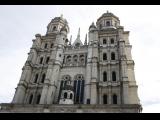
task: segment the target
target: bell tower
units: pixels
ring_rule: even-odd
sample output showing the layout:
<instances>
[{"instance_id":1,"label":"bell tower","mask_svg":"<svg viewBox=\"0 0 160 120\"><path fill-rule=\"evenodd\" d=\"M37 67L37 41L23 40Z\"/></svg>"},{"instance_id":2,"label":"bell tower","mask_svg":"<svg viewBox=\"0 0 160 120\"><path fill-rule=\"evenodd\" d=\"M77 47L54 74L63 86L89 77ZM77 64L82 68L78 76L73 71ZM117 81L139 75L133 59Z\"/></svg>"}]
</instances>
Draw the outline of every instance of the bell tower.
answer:
<instances>
[{"instance_id":1,"label":"bell tower","mask_svg":"<svg viewBox=\"0 0 160 120\"><path fill-rule=\"evenodd\" d=\"M51 60L52 62L48 68L47 73L46 79L46 83L43 87L42 94L42 96L40 100L40 104L51 104L55 102L55 96L58 83L58 79L60 70L61 70L64 57L63 52L64 54L64 49L68 42L67 35L69 31L68 23L62 16L60 17L56 17L49 23L46 36L50 37L55 35L55 43L54 47L51 52Z\"/></svg>"},{"instance_id":2,"label":"bell tower","mask_svg":"<svg viewBox=\"0 0 160 120\"><path fill-rule=\"evenodd\" d=\"M66 31L69 32L69 29L67 20L64 18L63 19L63 15L59 16L61 17L56 17L53 19L51 21L48 25L47 28L47 33L45 34L51 34L60 32L63 27L65 26Z\"/></svg>"},{"instance_id":3,"label":"bell tower","mask_svg":"<svg viewBox=\"0 0 160 120\"><path fill-rule=\"evenodd\" d=\"M98 29L99 47L99 67L98 69L100 77L97 85L98 91L98 100L100 104L117 104L121 105L126 104L132 104L139 103L139 99L137 93L137 87L134 75L134 62L131 56L131 49L132 47L129 42L129 31L124 31L124 27L120 25L120 21L118 17L114 15L114 14L107 11L106 13L102 14L102 16L97 20L96 24Z\"/></svg>"}]
</instances>

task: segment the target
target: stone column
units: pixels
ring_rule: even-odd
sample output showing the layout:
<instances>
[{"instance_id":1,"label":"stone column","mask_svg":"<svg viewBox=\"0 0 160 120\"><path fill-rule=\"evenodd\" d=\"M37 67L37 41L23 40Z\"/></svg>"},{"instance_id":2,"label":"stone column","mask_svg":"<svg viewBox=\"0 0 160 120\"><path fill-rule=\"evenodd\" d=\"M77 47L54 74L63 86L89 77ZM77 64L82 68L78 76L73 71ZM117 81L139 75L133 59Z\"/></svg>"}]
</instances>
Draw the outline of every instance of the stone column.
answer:
<instances>
[{"instance_id":1,"label":"stone column","mask_svg":"<svg viewBox=\"0 0 160 120\"><path fill-rule=\"evenodd\" d=\"M94 58L93 60L92 63L93 61L92 66L92 71L91 84L91 104L97 104L97 71L98 73L97 68L97 63L98 62L94 61Z\"/></svg>"},{"instance_id":2,"label":"stone column","mask_svg":"<svg viewBox=\"0 0 160 120\"><path fill-rule=\"evenodd\" d=\"M91 104L97 104L97 86L95 82L92 82L91 85ZM93 79L91 80L95 80L97 79Z\"/></svg>"},{"instance_id":3,"label":"stone column","mask_svg":"<svg viewBox=\"0 0 160 120\"><path fill-rule=\"evenodd\" d=\"M60 69L60 65L59 64L55 64L53 68L53 71L52 71L50 84L47 95L47 104L52 104L55 96L58 82L58 78Z\"/></svg>"},{"instance_id":4,"label":"stone column","mask_svg":"<svg viewBox=\"0 0 160 120\"><path fill-rule=\"evenodd\" d=\"M40 103L41 104L46 104L47 103L47 99L48 89L50 84L49 84L51 80L52 71L53 67L53 62L52 64L53 60L52 59L48 61L50 62L47 64L49 64L48 67L45 80L44 79L44 84L41 96Z\"/></svg>"},{"instance_id":5,"label":"stone column","mask_svg":"<svg viewBox=\"0 0 160 120\"><path fill-rule=\"evenodd\" d=\"M129 102L128 98L129 96L128 92L129 88L129 83L127 75L127 69L126 71L127 67L125 61L121 61L121 65L122 75L122 81L123 93L122 91L123 95L123 99L122 99L124 104L128 104Z\"/></svg>"},{"instance_id":6,"label":"stone column","mask_svg":"<svg viewBox=\"0 0 160 120\"><path fill-rule=\"evenodd\" d=\"M40 100L40 104L46 104L46 100L48 89L49 84L49 80L47 79L45 79L43 88Z\"/></svg>"},{"instance_id":7,"label":"stone column","mask_svg":"<svg viewBox=\"0 0 160 120\"><path fill-rule=\"evenodd\" d=\"M54 100L56 90L57 86L55 84L51 84L48 89L47 98L47 104L52 104Z\"/></svg>"},{"instance_id":8,"label":"stone column","mask_svg":"<svg viewBox=\"0 0 160 120\"><path fill-rule=\"evenodd\" d=\"M119 48L120 54L120 67L122 79L122 103L124 104L128 104L129 102L128 98L129 100L129 93L128 95L129 87L128 75L127 70L127 61L125 47L125 41L121 38L119 42L119 46L120 50Z\"/></svg>"},{"instance_id":9,"label":"stone column","mask_svg":"<svg viewBox=\"0 0 160 120\"><path fill-rule=\"evenodd\" d=\"M87 103L87 99L92 99L90 97L92 96L90 94L91 90L90 92L91 88L91 83L90 85L91 77L91 63L87 63L86 74L85 88L84 97L84 103L88 104Z\"/></svg>"},{"instance_id":10,"label":"stone column","mask_svg":"<svg viewBox=\"0 0 160 120\"><path fill-rule=\"evenodd\" d=\"M26 91L26 85L25 87L24 83L21 84L20 83L16 89L16 92L12 101L12 103L14 103L23 104Z\"/></svg>"},{"instance_id":11,"label":"stone column","mask_svg":"<svg viewBox=\"0 0 160 120\"><path fill-rule=\"evenodd\" d=\"M111 71L111 66L112 65L108 64L108 72L107 73L108 81L111 82L111 76L112 78Z\"/></svg>"},{"instance_id":12,"label":"stone column","mask_svg":"<svg viewBox=\"0 0 160 120\"><path fill-rule=\"evenodd\" d=\"M12 103L19 103L20 104L24 102L24 97L25 99L27 85L31 77L31 71L32 73L31 68L31 67L27 65L23 68L23 71L20 79L20 81L17 88L16 87L16 91L14 97L12 101Z\"/></svg>"},{"instance_id":13,"label":"stone column","mask_svg":"<svg viewBox=\"0 0 160 120\"><path fill-rule=\"evenodd\" d=\"M102 99L103 95L102 97L102 88L100 86L99 91L99 104L103 104Z\"/></svg>"},{"instance_id":14,"label":"stone column","mask_svg":"<svg viewBox=\"0 0 160 120\"><path fill-rule=\"evenodd\" d=\"M108 86L108 104L112 104L112 95L111 90L111 86Z\"/></svg>"}]
</instances>

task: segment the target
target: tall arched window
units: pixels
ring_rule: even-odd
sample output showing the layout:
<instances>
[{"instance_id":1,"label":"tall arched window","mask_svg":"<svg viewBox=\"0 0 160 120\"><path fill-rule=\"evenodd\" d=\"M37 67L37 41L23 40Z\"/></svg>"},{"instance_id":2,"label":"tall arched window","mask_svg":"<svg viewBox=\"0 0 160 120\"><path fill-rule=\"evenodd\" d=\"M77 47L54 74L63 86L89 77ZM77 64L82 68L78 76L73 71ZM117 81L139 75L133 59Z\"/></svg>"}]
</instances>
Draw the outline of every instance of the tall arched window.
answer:
<instances>
[{"instance_id":1,"label":"tall arched window","mask_svg":"<svg viewBox=\"0 0 160 120\"><path fill-rule=\"evenodd\" d=\"M102 28L102 24L100 24L99 26L100 30Z\"/></svg>"},{"instance_id":2,"label":"tall arched window","mask_svg":"<svg viewBox=\"0 0 160 120\"><path fill-rule=\"evenodd\" d=\"M79 57L81 65L82 64L84 63L84 59L85 59L84 55L80 55Z\"/></svg>"},{"instance_id":3,"label":"tall arched window","mask_svg":"<svg viewBox=\"0 0 160 120\"><path fill-rule=\"evenodd\" d=\"M111 60L115 60L115 53L113 51L111 54Z\"/></svg>"},{"instance_id":4,"label":"tall arched window","mask_svg":"<svg viewBox=\"0 0 160 120\"><path fill-rule=\"evenodd\" d=\"M53 42L50 47L53 48L53 44L54 46Z\"/></svg>"},{"instance_id":5,"label":"tall arched window","mask_svg":"<svg viewBox=\"0 0 160 120\"><path fill-rule=\"evenodd\" d=\"M103 44L107 44L107 43L106 39L103 39Z\"/></svg>"},{"instance_id":6,"label":"tall arched window","mask_svg":"<svg viewBox=\"0 0 160 120\"><path fill-rule=\"evenodd\" d=\"M46 76L45 73L42 75L41 83L44 83L45 77Z\"/></svg>"},{"instance_id":7,"label":"tall arched window","mask_svg":"<svg viewBox=\"0 0 160 120\"><path fill-rule=\"evenodd\" d=\"M71 92L70 94L70 99L74 98L73 97L73 94Z\"/></svg>"},{"instance_id":8,"label":"tall arched window","mask_svg":"<svg viewBox=\"0 0 160 120\"><path fill-rule=\"evenodd\" d=\"M43 56L42 58L41 56L40 61L39 63L42 64L43 60Z\"/></svg>"},{"instance_id":9,"label":"tall arched window","mask_svg":"<svg viewBox=\"0 0 160 120\"><path fill-rule=\"evenodd\" d=\"M38 74L35 75L34 83L37 83L38 78Z\"/></svg>"},{"instance_id":10,"label":"tall arched window","mask_svg":"<svg viewBox=\"0 0 160 120\"><path fill-rule=\"evenodd\" d=\"M107 74L104 70L103 75L103 82L107 81Z\"/></svg>"},{"instance_id":11,"label":"tall arched window","mask_svg":"<svg viewBox=\"0 0 160 120\"><path fill-rule=\"evenodd\" d=\"M107 104L107 95L103 95L103 104Z\"/></svg>"},{"instance_id":12,"label":"tall arched window","mask_svg":"<svg viewBox=\"0 0 160 120\"><path fill-rule=\"evenodd\" d=\"M71 56L70 55L66 57L66 62L69 63L71 62Z\"/></svg>"},{"instance_id":13,"label":"tall arched window","mask_svg":"<svg viewBox=\"0 0 160 120\"><path fill-rule=\"evenodd\" d=\"M107 60L107 54L105 53L103 53L103 60Z\"/></svg>"},{"instance_id":14,"label":"tall arched window","mask_svg":"<svg viewBox=\"0 0 160 120\"><path fill-rule=\"evenodd\" d=\"M67 98L67 92L64 93L64 98Z\"/></svg>"},{"instance_id":15,"label":"tall arched window","mask_svg":"<svg viewBox=\"0 0 160 120\"><path fill-rule=\"evenodd\" d=\"M117 95L114 94L112 97L113 97L113 104L117 104Z\"/></svg>"},{"instance_id":16,"label":"tall arched window","mask_svg":"<svg viewBox=\"0 0 160 120\"><path fill-rule=\"evenodd\" d=\"M39 104L41 96L40 93L37 97L36 105L37 104Z\"/></svg>"},{"instance_id":17,"label":"tall arched window","mask_svg":"<svg viewBox=\"0 0 160 120\"><path fill-rule=\"evenodd\" d=\"M110 26L110 21L107 21L106 24L106 26Z\"/></svg>"},{"instance_id":18,"label":"tall arched window","mask_svg":"<svg viewBox=\"0 0 160 120\"><path fill-rule=\"evenodd\" d=\"M48 64L50 57L47 57L46 62L46 64Z\"/></svg>"},{"instance_id":19,"label":"tall arched window","mask_svg":"<svg viewBox=\"0 0 160 120\"><path fill-rule=\"evenodd\" d=\"M47 44L46 42L44 48L46 49L47 48Z\"/></svg>"},{"instance_id":20,"label":"tall arched window","mask_svg":"<svg viewBox=\"0 0 160 120\"><path fill-rule=\"evenodd\" d=\"M29 104L31 104L32 103L33 95L32 93L29 98Z\"/></svg>"},{"instance_id":21,"label":"tall arched window","mask_svg":"<svg viewBox=\"0 0 160 120\"><path fill-rule=\"evenodd\" d=\"M74 88L74 104L83 104L84 100L83 102L84 94L84 78L82 74L77 74L79 75L76 75L74 79L75 79L74 82L74 86L73 84Z\"/></svg>"},{"instance_id":22,"label":"tall arched window","mask_svg":"<svg viewBox=\"0 0 160 120\"><path fill-rule=\"evenodd\" d=\"M56 26L55 27L54 25L53 30L56 30Z\"/></svg>"},{"instance_id":23,"label":"tall arched window","mask_svg":"<svg viewBox=\"0 0 160 120\"><path fill-rule=\"evenodd\" d=\"M116 81L116 72L114 70L112 73L112 81Z\"/></svg>"},{"instance_id":24,"label":"tall arched window","mask_svg":"<svg viewBox=\"0 0 160 120\"><path fill-rule=\"evenodd\" d=\"M110 43L113 44L114 44L114 40L115 39L111 38Z\"/></svg>"},{"instance_id":25,"label":"tall arched window","mask_svg":"<svg viewBox=\"0 0 160 120\"><path fill-rule=\"evenodd\" d=\"M58 101L60 100L62 94L64 95L64 93L62 93L62 92L63 88L65 88L67 84L71 84L71 76L69 75L66 75L62 76L62 78L60 84L59 92Z\"/></svg>"},{"instance_id":26,"label":"tall arched window","mask_svg":"<svg viewBox=\"0 0 160 120\"><path fill-rule=\"evenodd\" d=\"M76 64L78 61L78 57L79 56L75 55L73 57L74 60L73 60Z\"/></svg>"}]
</instances>

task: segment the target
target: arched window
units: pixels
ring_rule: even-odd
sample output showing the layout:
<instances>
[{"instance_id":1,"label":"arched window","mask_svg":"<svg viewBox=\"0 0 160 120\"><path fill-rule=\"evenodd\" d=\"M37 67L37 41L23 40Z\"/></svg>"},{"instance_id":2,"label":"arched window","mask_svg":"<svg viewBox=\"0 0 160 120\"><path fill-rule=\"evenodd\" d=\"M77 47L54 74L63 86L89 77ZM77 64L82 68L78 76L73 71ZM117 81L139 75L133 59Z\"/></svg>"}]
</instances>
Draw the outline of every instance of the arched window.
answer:
<instances>
[{"instance_id":1,"label":"arched window","mask_svg":"<svg viewBox=\"0 0 160 120\"><path fill-rule=\"evenodd\" d=\"M84 58L84 55L80 55L80 58Z\"/></svg>"},{"instance_id":2,"label":"arched window","mask_svg":"<svg viewBox=\"0 0 160 120\"><path fill-rule=\"evenodd\" d=\"M74 86L73 84L74 88L73 87L74 91L73 89L74 92L74 104L83 104L84 100L83 102L84 94L84 81L85 83L84 78L82 74L77 74L79 75L76 75L74 79L75 79L74 82Z\"/></svg>"},{"instance_id":3,"label":"arched window","mask_svg":"<svg viewBox=\"0 0 160 120\"><path fill-rule=\"evenodd\" d=\"M31 104L32 103L33 95L32 93L29 98L29 104Z\"/></svg>"},{"instance_id":4,"label":"arched window","mask_svg":"<svg viewBox=\"0 0 160 120\"><path fill-rule=\"evenodd\" d=\"M41 83L44 83L45 77L47 75L43 74L42 76Z\"/></svg>"},{"instance_id":5,"label":"arched window","mask_svg":"<svg viewBox=\"0 0 160 120\"><path fill-rule=\"evenodd\" d=\"M47 44L46 42L44 48L46 49L47 48Z\"/></svg>"},{"instance_id":6,"label":"arched window","mask_svg":"<svg viewBox=\"0 0 160 120\"><path fill-rule=\"evenodd\" d=\"M107 95L103 95L103 104L107 104Z\"/></svg>"},{"instance_id":7,"label":"arched window","mask_svg":"<svg viewBox=\"0 0 160 120\"><path fill-rule=\"evenodd\" d=\"M73 94L71 92L70 94L70 99L74 98L73 97Z\"/></svg>"},{"instance_id":8,"label":"arched window","mask_svg":"<svg viewBox=\"0 0 160 120\"><path fill-rule=\"evenodd\" d=\"M50 47L53 48L53 44L54 46L53 42Z\"/></svg>"},{"instance_id":9,"label":"arched window","mask_svg":"<svg viewBox=\"0 0 160 120\"><path fill-rule=\"evenodd\" d=\"M47 57L46 62L46 64L48 64L50 57Z\"/></svg>"},{"instance_id":10,"label":"arched window","mask_svg":"<svg viewBox=\"0 0 160 120\"><path fill-rule=\"evenodd\" d=\"M106 26L110 26L110 21L107 21L106 24Z\"/></svg>"},{"instance_id":11,"label":"arched window","mask_svg":"<svg viewBox=\"0 0 160 120\"><path fill-rule=\"evenodd\" d=\"M116 81L116 72L114 70L112 73L112 81Z\"/></svg>"},{"instance_id":12,"label":"arched window","mask_svg":"<svg viewBox=\"0 0 160 120\"><path fill-rule=\"evenodd\" d=\"M78 60L78 56L76 55L73 56L74 62L77 62Z\"/></svg>"},{"instance_id":13,"label":"arched window","mask_svg":"<svg viewBox=\"0 0 160 120\"><path fill-rule=\"evenodd\" d=\"M80 56L80 62L83 63L84 63L84 55L80 55L79 58Z\"/></svg>"},{"instance_id":14,"label":"arched window","mask_svg":"<svg viewBox=\"0 0 160 120\"><path fill-rule=\"evenodd\" d=\"M70 63L68 62L71 62L71 56L67 56L66 61L66 62Z\"/></svg>"},{"instance_id":15,"label":"arched window","mask_svg":"<svg viewBox=\"0 0 160 120\"><path fill-rule=\"evenodd\" d=\"M115 60L115 53L113 51L111 54L111 60Z\"/></svg>"},{"instance_id":16,"label":"arched window","mask_svg":"<svg viewBox=\"0 0 160 120\"><path fill-rule=\"evenodd\" d=\"M64 93L64 98L67 98L67 92Z\"/></svg>"},{"instance_id":17,"label":"arched window","mask_svg":"<svg viewBox=\"0 0 160 120\"><path fill-rule=\"evenodd\" d=\"M90 104L90 99L87 99L87 102L85 103Z\"/></svg>"},{"instance_id":18,"label":"arched window","mask_svg":"<svg viewBox=\"0 0 160 120\"><path fill-rule=\"evenodd\" d=\"M101 25L100 23L99 28L102 29L102 24Z\"/></svg>"},{"instance_id":19,"label":"arched window","mask_svg":"<svg viewBox=\"0 0 160 120\"><path fill-rule=\"evenodd\" d=\"M82 64L84 61L83 57L80 61Z\"/></svg>"},{"instance_id":20,"label":"arched window","mask_svg":"<svg viewBox=\"0 0 160 120\"><path fill-rule=\"evenodd\" d=\"M41 57L40 59L40 63L41 65L43 61L43 57Z\"/></svg>"},{"instance_id":21,"label":"arched window","mask_svg":"<svg viewBox=\"0 0 160 120\"><path fill-rule=\"evenodd\" d=\"M103 39L103 44L107 44L107 43L106 39Z\"/></svg>"},{"instance_id":22,"label":"arched window","mask_svg":"<svg viewBox=\"0 0 160 120\"><path fill-rule=\"evenodd\" d=\"M53 30L56 30L56 26L55 27L54 25Z\"/></svg>"},{"instance_id":23,"label":"arched window","mask_svg":"<svg viewBox=\"0 0 160 120\"><path fill-rule=\"evenodd\" d=\"M111 44L114 44L114 40L113 37L110 41Z\"/></svg>"},{"instance_id":24,"label":"arched window","mask_svg":"<svg viewBox=\"0 0 160 120\"><path fill-rule=\"evenodd\" d=\"M63 59L63 65L65 62L65 57L67 56L64 56Z\"/></svg>"},{"instance_id":25,"label":"arched window","mask_svg":"<svg viewBox=\"0 0 160 120\"><path fill-rule=\"evenodd\" d=\"M68 43L70 41L67 39L66 38L65 43Z\"/></svg>"},{"instance_id":26,"label":"arched window","mask_svg":"<svg viewBox=\"0 0 160 120\"><path fill-rule=\"evenodd\" d=\"M117 27L117 22L115 22L115 27Z\"/></svg>"},{"instance_id":27,"label":"arched window","mask_svg":"<svg viewBox=\"0 0 160 120\"><path fill-rule=\"evenodd\" d=\"M103 75L103 82L107 81L107 74L104 70Z\"/></svg>"},{"instance_id":28,"label":"arched window","mask_svg":"<svg viewBox=\"0 0 160 120\"><path fill-rule=\"evenodd\" d=\"M113 97L113 104L117 104L117 95L114 94L112 97Z\"/></svg>"},{"instance_id":29,"label":"arched window","mask_svg":"<svg viewBox=\"0 0 160 120\"><path fill-rule=\"evenodd\" d=\"M107 60L107 54L105 53L103 53L103 60Z\"/></svg>"},{"instance_id":30,"label":"arched window","mask_svg":"<svg viewBox=\"0 0 160 120\"><path fill-rule=\"evenodd\" d=\"M38 74L35 75L34 83L37 83L38 78Z\"/></svg>"},{"instance_id":31,"label":"arched window","mask_svg":"<svg viewBox=\"0 0 160 120\"><path fill-rule=\"evenodd\" d=\"M39 104L41 96L40 93L37 97L36 105L37 104Z\"/></svg>"}]
</instances>

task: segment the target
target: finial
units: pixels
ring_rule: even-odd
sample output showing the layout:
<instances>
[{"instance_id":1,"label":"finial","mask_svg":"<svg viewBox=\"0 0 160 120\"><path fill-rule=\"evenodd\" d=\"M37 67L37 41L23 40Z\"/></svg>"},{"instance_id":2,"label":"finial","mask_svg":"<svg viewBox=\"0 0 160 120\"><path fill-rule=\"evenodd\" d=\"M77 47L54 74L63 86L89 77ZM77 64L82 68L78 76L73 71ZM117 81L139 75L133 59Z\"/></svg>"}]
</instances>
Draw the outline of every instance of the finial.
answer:
<instances>
[{"instance_id":1,"label":"finial","mask_svg":"<svg viewBox=\"0 0 160 120\"><path fill-rule=\"evenodd\" d=\"M79 38L80 40L80 26L79 28L77 38L78 39Z\"/></svg>"},{"instance_id":2,"label":"finial","mask_svg":"<svg viewBox=\"0 0 160 120\"><path fill-rule=\"evenodd\" d=\"M71 45L72 39L72 34L70 37L69 45Z\"/></svg>"},{"instance_id":3,"label":"finial","mask_svg":"<svg viewBox=\"0 0 160 120\"><path fill-rule=\"evenodd\" d=\"M80 28L79 26L78 34L80 35Z\"/></svg>"},{"instance_id":4,"label":"finial","mask_svg":"<svg viewBox=\"0 0 160 120\"><path fill-rule=\"evenodd\" d=\"M60 17L63 18L63 14L62 13Z\"/></svg>"},{"instance_id":5,"label":"finial","mask_svg":"<svg viewBox=\"0 0 160 120\"><path fill-rule=\"evenodd\" d=\"M84 45L87 45L87 33L86 35Z\"/></svg>"}]
</instances>

